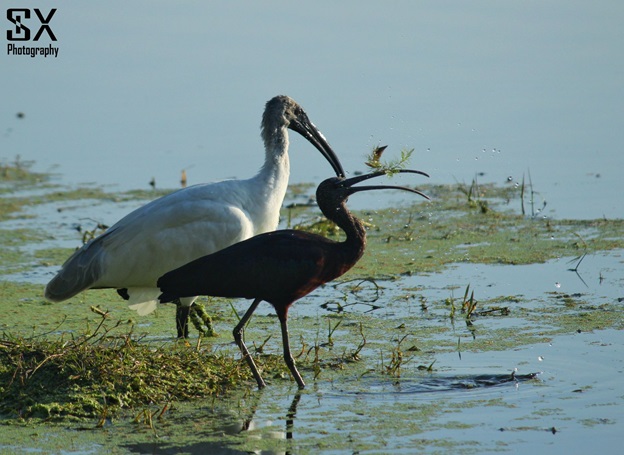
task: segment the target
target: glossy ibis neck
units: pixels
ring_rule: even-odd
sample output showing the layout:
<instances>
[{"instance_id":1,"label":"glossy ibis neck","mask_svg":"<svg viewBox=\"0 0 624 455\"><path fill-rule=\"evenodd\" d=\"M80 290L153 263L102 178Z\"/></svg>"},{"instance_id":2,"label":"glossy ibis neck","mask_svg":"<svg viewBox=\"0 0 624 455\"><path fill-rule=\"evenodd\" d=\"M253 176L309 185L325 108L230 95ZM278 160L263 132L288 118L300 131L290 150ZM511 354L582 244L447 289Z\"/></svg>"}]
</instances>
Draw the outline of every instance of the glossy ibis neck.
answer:
<instances>
[{"instance_id":1,"label":"glossy ibis neck","mask_svg":"<svg viewBox=\"0 0 624 455\"><path fill-rule=\"evenodd\" d=\"M341 244L348 249L350 254L353 255L354 261L359 260L363 253L366 245L366 230L363 223L350 212L346 206L346 197L337 197L333 194L325 192L317 192L317 202L321 210L326 217L340 227L346 233L346 240Z\"/></svg>"}]
</instances>

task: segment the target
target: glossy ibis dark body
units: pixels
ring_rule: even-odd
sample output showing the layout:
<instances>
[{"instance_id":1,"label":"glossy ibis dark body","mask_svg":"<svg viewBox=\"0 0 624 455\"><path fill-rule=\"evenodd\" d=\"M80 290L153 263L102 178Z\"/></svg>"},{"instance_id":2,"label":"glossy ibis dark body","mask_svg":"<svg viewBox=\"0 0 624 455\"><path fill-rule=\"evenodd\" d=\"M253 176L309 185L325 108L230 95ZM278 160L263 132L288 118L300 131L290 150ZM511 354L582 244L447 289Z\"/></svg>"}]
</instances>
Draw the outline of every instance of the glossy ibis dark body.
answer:
<instances>
[{"instance_id":1,"label":"glossy ibis dark body","mask_svg":"<svg viewBox=\"0 0 624 455\"><path fill-rule=\"evenodd\" d=\"M280 321L285 361L300 388L306 385L297 370L290 351L287 323L288 310L291 304L323 284L342 275L354 266L364 253L366 242L366 231L361 221L348 211L345 203L349 195L360 191L380 189L398 189L412 192L427 197L419 191L404 187L383 185L352 187L355 183L385 174L385 170L347 179L334 177L323 181L317 189L317 202L324 215L345 231L346 241L337 242L318 235L296 230L282 230L262 234L191 262L162 276L157 282L161 290L160 302L166 302L186 296L204 295L255 299L233 332L235 340L247 361L260 388L265 385L242 339L242 332L247 322L258 305L263 300L272 304ZM402 170L398 172L409 172L427 175L420 171Z\"/></svg>"}]
</instances>

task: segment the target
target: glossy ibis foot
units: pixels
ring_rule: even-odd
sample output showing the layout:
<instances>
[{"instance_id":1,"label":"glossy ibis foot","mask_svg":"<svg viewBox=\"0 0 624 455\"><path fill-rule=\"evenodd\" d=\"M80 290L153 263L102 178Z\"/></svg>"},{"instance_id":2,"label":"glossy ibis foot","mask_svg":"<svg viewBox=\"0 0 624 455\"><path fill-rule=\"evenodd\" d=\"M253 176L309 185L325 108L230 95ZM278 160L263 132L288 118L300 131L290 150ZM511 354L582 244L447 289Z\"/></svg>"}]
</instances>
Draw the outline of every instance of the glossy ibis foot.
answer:
<instances>
[{"instance_id":1,"label":"glossy ibis foot","mask_svg":"<svg viewBox=\"0 0 624 455\"><path fill-rule=\"evenodd\" d=\"M294 359L292 357L286 358L286 355L284 358L285 362L289 369L293 377L297 383L300 390L305 388L305 383L302 378L295 365Z\"/></svg>"},{"instance_id":2,"label":"glossy ibis foot","mask_svg":"<svg viewBox=\"0 0 624 455\"><path fill-rule=\"evenodd\" d=\"M176 318L177 338L188 338L189 334L188 325L189 316L191 307L182 305L179 299L175 299L176 309Z\"/></svg>"}]
</instances>

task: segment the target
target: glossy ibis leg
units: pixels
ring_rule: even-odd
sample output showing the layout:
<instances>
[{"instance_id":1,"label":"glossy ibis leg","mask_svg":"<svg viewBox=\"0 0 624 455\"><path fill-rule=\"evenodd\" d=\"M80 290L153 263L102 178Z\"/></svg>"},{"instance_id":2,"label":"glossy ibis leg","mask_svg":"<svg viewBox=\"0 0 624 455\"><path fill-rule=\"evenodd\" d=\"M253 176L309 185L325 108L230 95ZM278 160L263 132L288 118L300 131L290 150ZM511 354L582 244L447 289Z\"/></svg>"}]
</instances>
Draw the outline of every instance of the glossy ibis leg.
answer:
<instances>
[{"instance_id":1,"label":"glossy ibis leg","mask_svg":"<svg viewBox=\"0 0 624 455\"><path fill-rule=\"evenodd\" d=\"M178 338L188 338L189 334L188 321L191 307L182 305L179 299L177 299L173 302L176 304L176 322L177 334Z\"/></svg>"},{"instance_id":2,"label":"glossy ibis leg","mask_svg":"<svg viewBox=\"0 0 624 455\"><path fill-rule=\"evenodd\" d=\"M300 389L302 389L305 387L305 383L302 378L296 367L295 362L290 350L289 339L289 335L287 325L287 316L285 312L283 313L278 310L278 317L280 321L282 336L284 355L284 360Z\"/></svg>"},{"instance_id":3,"label":"glossy ibis leg","mask_svg":"<svg viewBox=\"0 0 624 455\"><path fill-rule=\"evenodd\" d=\"M260 375L254 361L245 344L242 338L242 334L245 326L253 313L261 301L261 299L255 299L247 311L233 330L233 335L236 343L243 355L243 357L247 362L258 385L259 389L265 388L266 384Z\"/></svg>"}]
</instances>

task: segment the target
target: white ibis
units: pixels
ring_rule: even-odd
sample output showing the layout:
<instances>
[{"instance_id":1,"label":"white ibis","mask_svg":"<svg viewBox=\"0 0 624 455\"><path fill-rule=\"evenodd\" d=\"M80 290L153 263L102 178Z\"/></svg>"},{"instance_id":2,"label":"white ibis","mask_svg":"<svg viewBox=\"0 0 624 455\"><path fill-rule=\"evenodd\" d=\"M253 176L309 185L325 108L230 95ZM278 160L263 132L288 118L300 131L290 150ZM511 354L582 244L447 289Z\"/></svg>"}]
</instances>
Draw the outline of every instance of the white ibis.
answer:
<instances>
[{"instance_id":1,"label":"white ibis","mask_svg":"<svg viewBox=\"0 0 624 455\"><path fill-rule=\"evenodd\" d=\"M156 308L159 291L155 283L159 276L188 262L258 234L277 229L280 209L286 192L290 172L288 128L304 137L322 153L338 176L344 176L344 171L337 157L324 137L310 120L300 105L288 96L276 96L267 102L261 125L261 133L265 148L265 160L261 169L254 177L244 180L230 180L187 187L153 201L135 210L110 227L106 232L78 249L63 265L61 269L45 288L45 298L54 302L66 300L87 289L115 288L140 315L148 314ZM188 313L197 296L187 295L178 302L177 325L179 337L188 336Z\"/></svg>"},{"instance_id":2,"label":"white ibis","mask_svg":"<svg viewBox=\"0 0 624 455\"><path fill-rule=\"evenodd\" d=\"M296 367L290 351L287 321L288 310L294 302L320 286L342 275L354 266L364 253L366 242L366 231L363 223L350 213L345 204L349 195L362 191L385 189L398 189L412 192L427 198L421 191L404 187L383 185L352 187L358 182L383 175L387 172L383 170L351 178L333 177L322 182L317 189L317 202L324 215L346 232L345 242L336 242L318 235L297 230L281 230L261 234L214 253L195 260L177 269L164 274L157 282L162 292L159 298L161 302L168 302L180 298L199 295L255 299L233 331L234 338L261 389L265 384L242 338L244 327L261 301L267 301L274 307L280 322L282 336L284 360L299 387L304 388L305 384ZM410 172L428 176L423 171L401 170L395 172Z\"/></svg>"}]
</instances>

